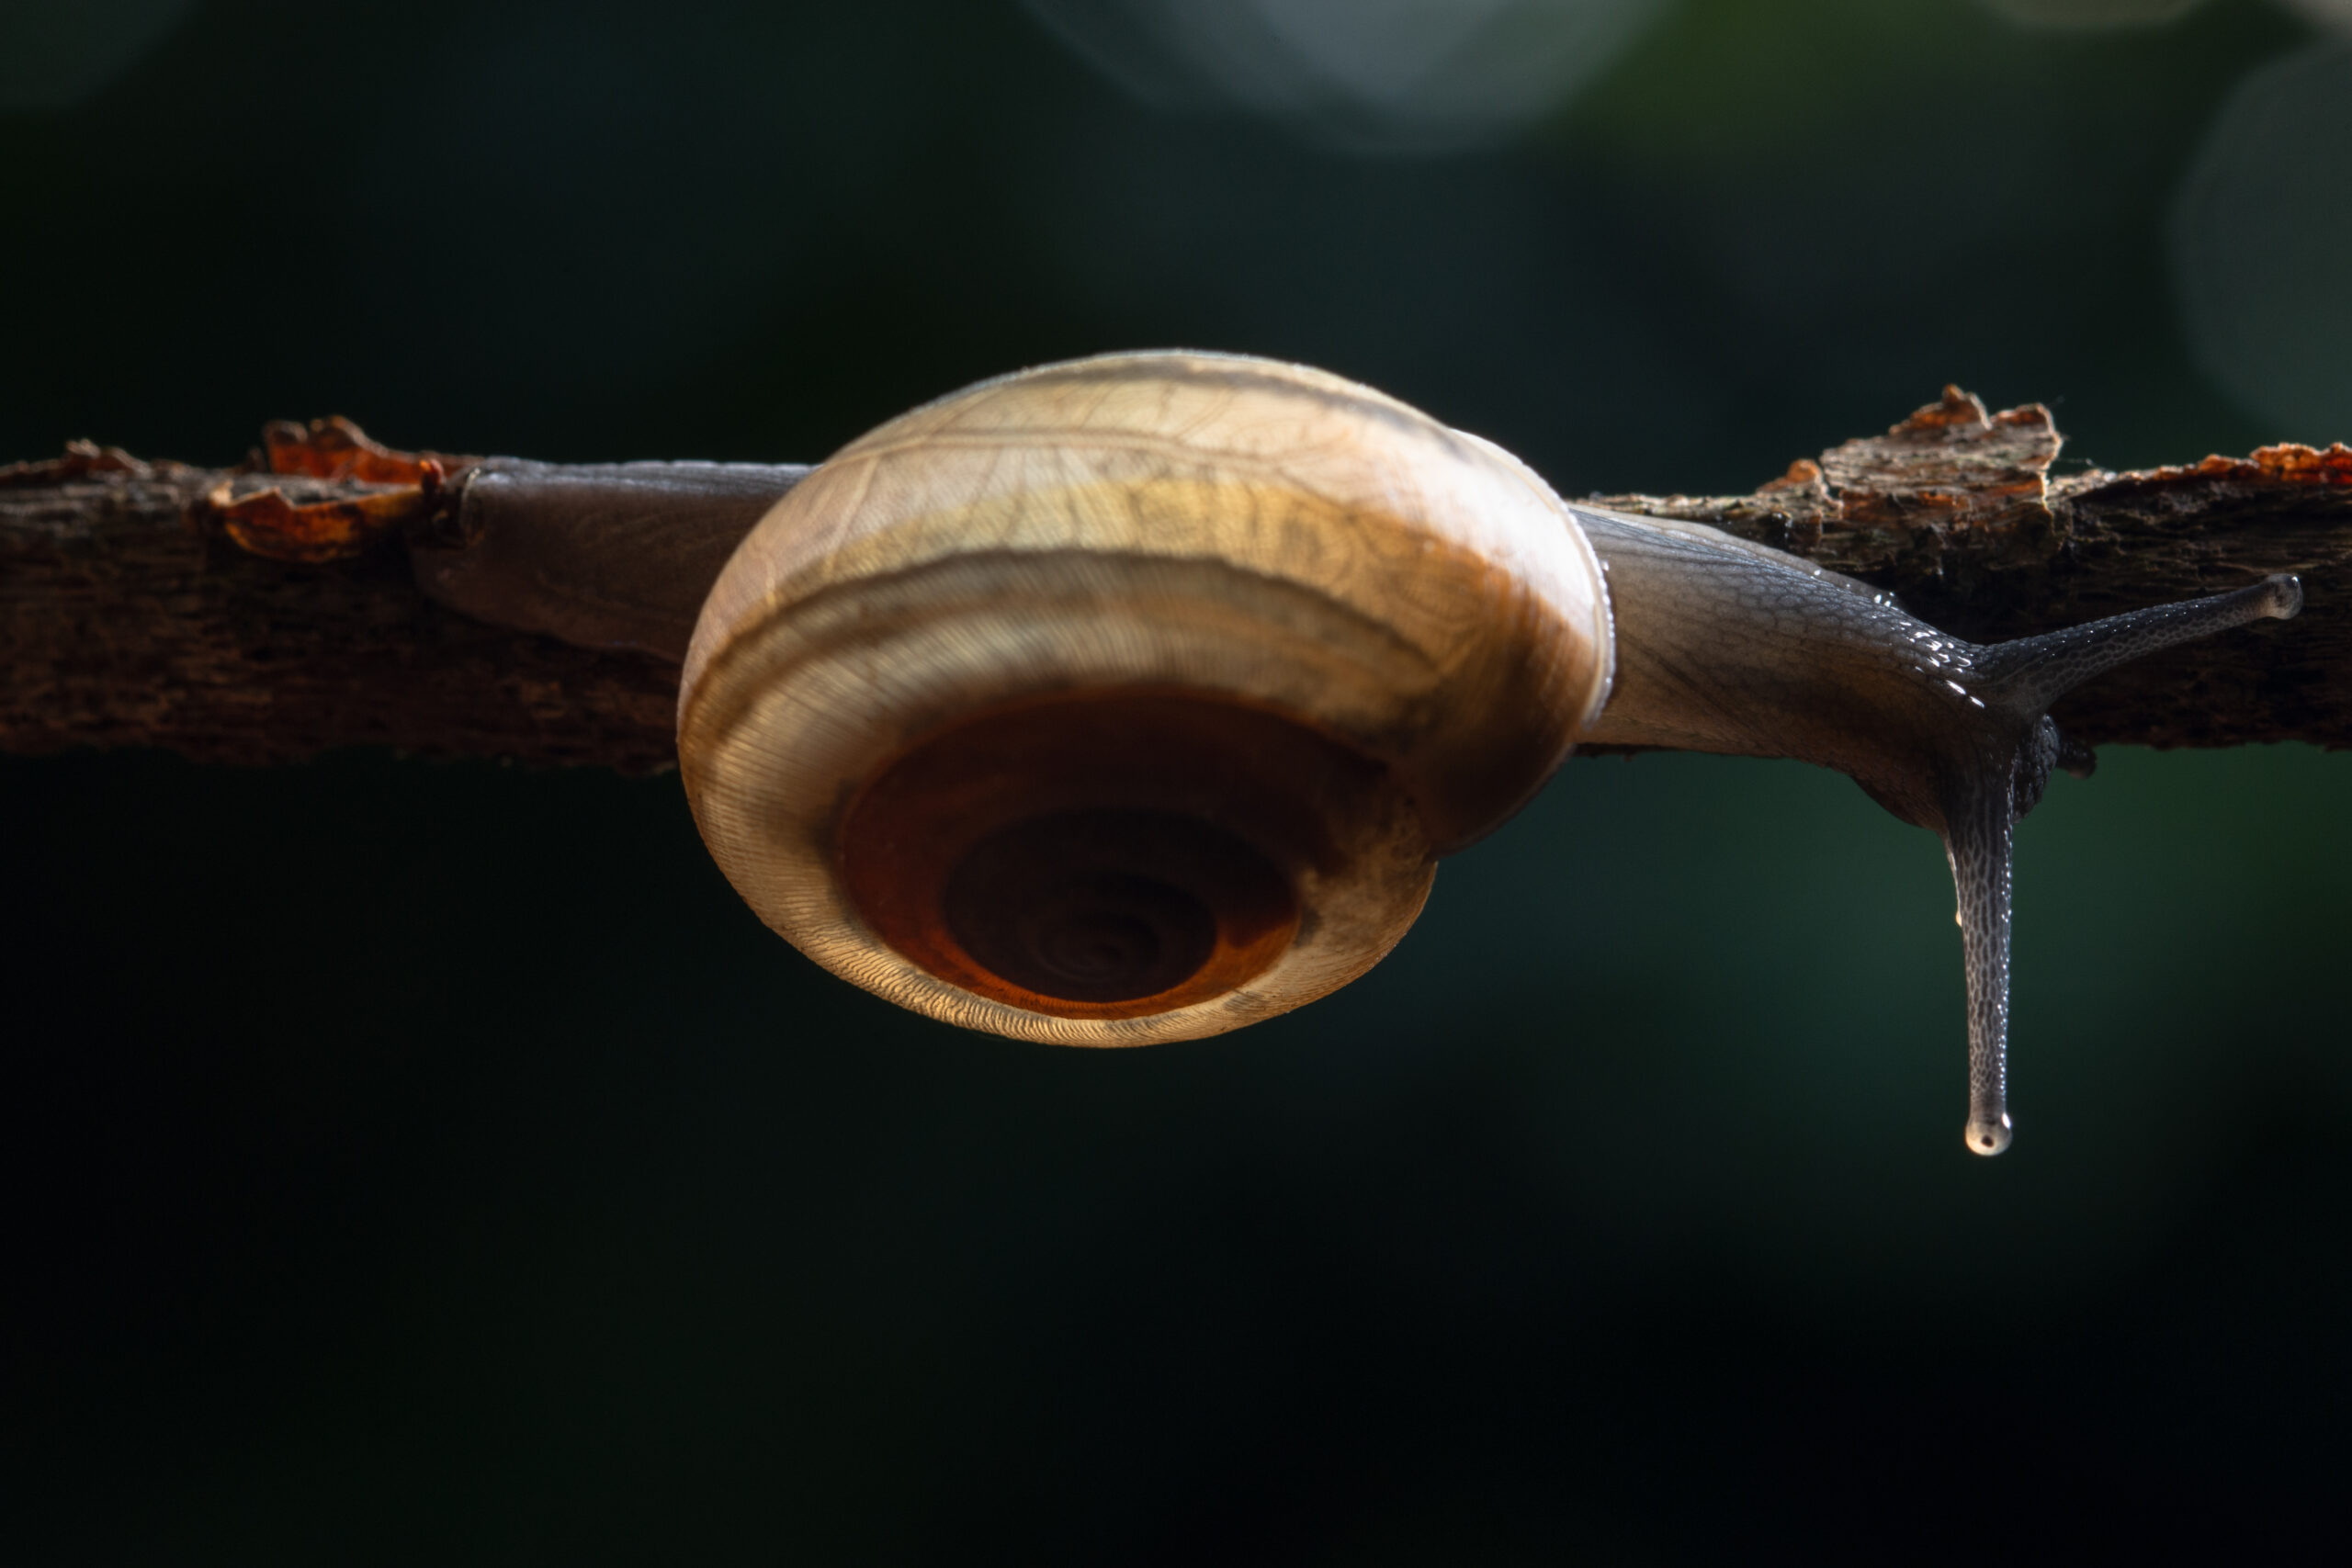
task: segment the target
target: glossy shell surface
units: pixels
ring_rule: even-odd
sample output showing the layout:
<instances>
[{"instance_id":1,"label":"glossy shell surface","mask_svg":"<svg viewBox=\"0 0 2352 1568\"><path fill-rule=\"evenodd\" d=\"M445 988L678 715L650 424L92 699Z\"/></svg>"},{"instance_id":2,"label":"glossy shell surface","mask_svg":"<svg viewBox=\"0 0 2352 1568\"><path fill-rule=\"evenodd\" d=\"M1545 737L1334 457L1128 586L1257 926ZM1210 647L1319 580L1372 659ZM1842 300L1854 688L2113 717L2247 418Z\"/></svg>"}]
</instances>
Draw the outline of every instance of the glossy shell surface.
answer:
<instances>
[{"instance_id":1,"label":"glossy shell surface","mask_svg":"<svg viewBox=\"0 0 2352 1568\"><path fill-rule=\"evenodd\" d=\"M895 1001L967 1027L1072 1043L1122 1044L1215 1033L1296 1006L1360 975L1400 937L1425 897L1435 857L1489 831L1541 786L1610 688L1609 608L1593 550L1544 481L1506 454L1371 389L1314 369L1238 356L1165 352L1075 361L986 381L897 418L845 447L776 504L735 554L707 603L687 657L680 708L681 771L704 836L730 880L765 921L825 966ZM880 852L843 840L846 822L886 819L868 801L910 774L962 777L937 749L1004 714L1029 728L1059 705L1079 717L1079 741L1034 745L1035 784L1009 773L958 796L1034 795L1040 810L1206 813L1291 878L1299 908L1283 948L1233 989L1204 998L1172 987L1166 1010L1095 1002L1043 1013L973 990L876 934L886 899L851 894L844 864L923 862L899 809ZM1267 721L1299 731L1297 746L1248 738ZM1329 818L1305 838L1280 826L1306 811ZM1001 813L959 829L974 839L1007 827ZM955 740L997 767L1005 745ZM1209 735L1210 762L1189 761L1193 735ZM1071 793L1071 758L1094 794Z\"/></svg>"}]
</instances>

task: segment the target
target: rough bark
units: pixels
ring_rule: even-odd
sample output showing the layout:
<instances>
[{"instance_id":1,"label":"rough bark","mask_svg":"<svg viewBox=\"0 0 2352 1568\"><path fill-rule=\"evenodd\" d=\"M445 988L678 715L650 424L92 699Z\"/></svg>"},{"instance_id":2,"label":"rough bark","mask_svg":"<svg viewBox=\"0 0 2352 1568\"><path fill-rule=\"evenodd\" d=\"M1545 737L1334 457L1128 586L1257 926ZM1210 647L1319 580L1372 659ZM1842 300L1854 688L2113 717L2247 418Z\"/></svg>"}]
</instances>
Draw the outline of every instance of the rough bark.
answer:
<instances>
[{"instance_id":1,"label":"rough bark","mask_svg":"<svg viewBox=\"0 0 2352 1568\"><path fill-rule=\"evenodd\" d=\"M422 596L396 535L349 561L300 565L253 556L202 525L201 500L230 473L80 447L62 458L0 472L0 750L43 752L76 746L158 746L208 760L254 763L291 760L345 745L387 745L417 753L656 770L671 761L676 669L642 654L598 652L465 619ZM2352 629L2343 566L2352 554L2352 450L2288 446L2143 472L2046 477L2061 440L2039 405L1989 416L1972 397L1953 390L1882 435L1846 443L1745 497L1592 497L1611 509L1703 520L1891 588L1928 621L1980 642L2025 634L2157 602L2238 587L2270 570L2301 572L2308 597L2302 616L2236 633L2106 677L2057 709L2062 727L2081 742L2195 746L2290 740L2352 747ZM392 487L311 479L304 495L369 498Z\"/></svg>"},{"instance_id":2,"label":"rough bark","mask_svg":"<svg viewBox=\"0 0 2352 1568\"><path fill-rule=\"evenodd\" d=\"M642 773L671 766L677 668L642 655L603 653L469 620L434 604L416 589L401 541L393 538L351 560L312 566L263 558L190 525L190 511L225 475L167 462L0 486L0 750L39 753L75 746L164 747L201 760L243 763L291 761L339 745L386 745L429 756L490 756L538 763L594 763Z\"/></svg>"}]
</instances>

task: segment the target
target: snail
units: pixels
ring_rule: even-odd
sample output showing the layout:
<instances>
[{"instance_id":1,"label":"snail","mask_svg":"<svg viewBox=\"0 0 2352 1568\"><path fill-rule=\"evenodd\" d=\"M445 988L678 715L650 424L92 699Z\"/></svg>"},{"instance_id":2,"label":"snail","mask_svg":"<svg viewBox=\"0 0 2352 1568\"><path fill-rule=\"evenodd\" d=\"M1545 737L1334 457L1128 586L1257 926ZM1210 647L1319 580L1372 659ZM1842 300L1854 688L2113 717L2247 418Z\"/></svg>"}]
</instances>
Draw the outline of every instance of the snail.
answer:
<instances>
[{"instance_id":1,"label":"snail","mask_svg":"<svg viewBox=\"0 0 2352 1568\"><path fill-rule=\"evenodd\" d=\"M986 380L888 422L814 468L688 464L568 467L492 458L452 482L455 547L413 553L426 592L468 614L594 645L639 647L679 661L678 762L695 820L722 871L762 919L825 967L891 1000L957 1025L1032 1040L1108 1046L1206 1036L1292 1010L1360 976L1395 945L1422 907L1439 859L1494 829L1536 793L1577 742L1792 758L1842 771L1895 816L1941 836L1956 886L1968 989L1970 1150L2005 1149L2011 833L2069 754L2046 710L2066 690L2137 656L2301 607L2292 576L1994 646L1971 645L1915 619L1872 586L1701 525L1624 516L1567 502L1502 449L1337 375L1255 357L1163 351L1076 360Z\"/></svg>"}]
</instances>

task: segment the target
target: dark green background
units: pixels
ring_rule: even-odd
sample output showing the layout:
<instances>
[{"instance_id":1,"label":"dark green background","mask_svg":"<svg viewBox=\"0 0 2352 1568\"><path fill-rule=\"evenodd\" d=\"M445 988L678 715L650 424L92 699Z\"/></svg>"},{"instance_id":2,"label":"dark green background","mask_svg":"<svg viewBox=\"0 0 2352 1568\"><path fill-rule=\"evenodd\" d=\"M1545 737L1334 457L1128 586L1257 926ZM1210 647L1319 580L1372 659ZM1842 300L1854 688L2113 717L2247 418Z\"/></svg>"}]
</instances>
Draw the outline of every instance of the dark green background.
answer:
<instances>
[{"instance_id":1,"label":"dark green background","mask_svg":"<svg viewBox=\"0 0 2352 1568\"><path fill-rule=\"evenodd\" d=\"M2169 1548L2264 1562L2343 1546L2351 1354L2352 1063L2342 1042L2352 760L2293 749L2163 755L2111 749L2092 782L2062 781L2021 833L2013 1152L1965 1156L1960 950L1939 850L1826 773L1690 756L1574 763L1523 818L1444 870L1424 921L1370 978L1305 1012L1218 1041L1098 1055L949 1032L827 978L757 926L700 851L675 784L347 756L263 773L117 755L0 763L0 1555L17 1562L1606 1562L2111 1559ZM1176 343L1297 357L1367 379L1521 452L1564 491L1743 488L1962 382L1996 404L2051 400L2079 457L2120 468L2272 437L2199 379L2182 344L2161 243L2171 193L2231 85L2308 37L2284 12L2223 0L2158 33L2029 36L1957 2L1693 0L1560 116L1504 150L1417 158L1329 152L1278 124L1134 106L1004 3L860 0L854 6L209 4L78 107L0 117L0 459L83 434L199 461L235 457L266 417L345 412L393 443L554 457L813 457L892 412L988 372L1079 352Z\"/></svg>"}]
</instances>

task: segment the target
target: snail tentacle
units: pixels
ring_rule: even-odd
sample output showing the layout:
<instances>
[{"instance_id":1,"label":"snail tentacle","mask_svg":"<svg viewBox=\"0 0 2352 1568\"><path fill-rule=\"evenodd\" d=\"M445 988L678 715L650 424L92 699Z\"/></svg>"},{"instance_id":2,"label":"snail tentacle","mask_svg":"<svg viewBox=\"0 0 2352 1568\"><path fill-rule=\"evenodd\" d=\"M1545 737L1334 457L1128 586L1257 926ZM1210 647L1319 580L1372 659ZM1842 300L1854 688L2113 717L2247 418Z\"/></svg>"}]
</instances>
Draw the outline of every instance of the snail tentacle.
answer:
<instances>
[{"instance_id":1,"label":"snail tentacle","mask_svg":"<svg viewBox=\"0 0 2352 1568\"><path fill-rule=\"evenodd\" d=\"M1984 1156L2007 1148L2013 1133L2007 1107L2007 1045L2011 937L2013 828L2040 801L2053 767L2087 776L2096 758L2067 747L2044 710L2060 696L2097 676L2151 654L2267 618L2290 619L2302 605L2301 582L2292 575L2278 574L2232 592L2138 609L2058 631L1970 649L1966 686L1993 710L2027 726L2024 739L2005 756L1994 752L1953 779L1945 813L1944 840L1958 897L1968 994L1970 1110L1965 1136L1969 1149Z\"/></svg>"},{"instance_id":2,"label":"snail tentacle","mask_svg":"<svg viewBox=\"0 0 2352 1568\"><path fill-rule=\"evenodd\" d=\"M2007 1046L2011 951L2014 786L2006 773L1987 769L1985 777L1962 781L1947 809L1943 841L1956 888L1967 996L1969 1104L1965 1140L1972 1152L1990 1156L2007 1148L2013 1133L2007 1107Z\"/></svg>"},{"instance_id":3,"label":"snail tentacle","mask_svg":"<svg viewBox=\"0 0 2352 1568\"><path fill-rule=\"evenodd\" d=\"M1988 646L1976 656L1975 667L1983 694L2022 716L2037 717L2062 695L2094 677L2155 652L2267 618L2290 619L2301 611L2303 596L2300 580L2291 574L2275 574L2232 592L2141 608L2060 630Z\"/></svg>"}]
</instances>

